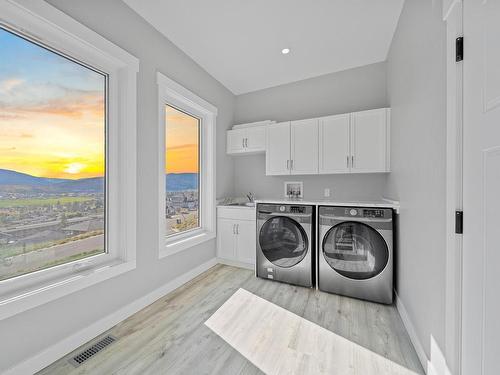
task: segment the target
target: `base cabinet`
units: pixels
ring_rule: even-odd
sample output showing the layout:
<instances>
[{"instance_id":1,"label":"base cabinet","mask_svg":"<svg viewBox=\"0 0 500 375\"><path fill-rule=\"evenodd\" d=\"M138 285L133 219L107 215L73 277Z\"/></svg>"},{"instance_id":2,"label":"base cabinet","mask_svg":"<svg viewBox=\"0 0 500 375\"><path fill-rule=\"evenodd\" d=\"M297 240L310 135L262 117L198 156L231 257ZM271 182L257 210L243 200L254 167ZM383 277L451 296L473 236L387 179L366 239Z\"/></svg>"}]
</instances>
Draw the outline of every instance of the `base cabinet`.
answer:
<instances>
[{"instance_id":1,"label":"base cabinet","mask_svg":"<svg viewBox=\"0 0 500 375\"><path fill-rule=\"evenodd\" d=\"M253 268L255 264L256 240L256 229L255 210L246 208L236 208L218 207L217 214L217 256L222 262L226 262L233 265L249 268Z\"/></svg>"}]
</instances>

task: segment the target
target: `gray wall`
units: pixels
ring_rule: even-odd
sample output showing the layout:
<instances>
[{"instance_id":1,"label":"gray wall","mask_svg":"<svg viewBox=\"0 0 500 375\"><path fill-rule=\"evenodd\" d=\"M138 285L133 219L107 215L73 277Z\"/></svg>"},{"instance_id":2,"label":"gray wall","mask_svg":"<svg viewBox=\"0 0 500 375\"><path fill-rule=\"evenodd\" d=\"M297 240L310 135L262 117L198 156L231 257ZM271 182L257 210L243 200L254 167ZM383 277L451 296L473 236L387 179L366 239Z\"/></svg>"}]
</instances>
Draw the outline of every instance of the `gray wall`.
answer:
<instances>
[{"instance_id":1,"label":"gray wall","mask_svg":"<svg viewBox=\"0 0 500 375\"><path fill-rule=\"evenodd\" d=\"M137 144L138 150L137 191L138 195L137 210L138 235L137 240L137 269L79 292L57 300L0 322L0 374L8 367L24 360L150 292L160 286L215 256L215 240L158 261L157 204L157 158L155 149L158 137L156 70L160 71L218 107L219 112L217 128L217 196L229 195L233 191L232 160L225 155L225 131L233 122L234 96L220 84L122 2L118 0L70 0L50 0L52 4L140 59L140 71L138 75L138 121Z\"/></svg>"},{"instance_id":2,"label":"gray wall","mask_svg":"<svg viewBox=\"0 0 500 375\"><path fill-rule=\"evenodd\" d=\"M382 62L284 85L237 96L236 101L235 123L242 123L268 119L278 121L302 119L326 115L345 113L388 106L386 83L386 63ZM269 177L265 176L265 157L263 155L234 157L235 196L241 196L252 190L258 198L275 198L284 196L283 181L304 181L304 197L308 199L322 198L324 188L331 188L331 199L380 199L386 182L385 174Z\"/></svg>"},{"instance_id":3,"label":"gray wall","mask_svg":"<svg viewBox=\"0 0 500 375\"><path fill-rule=\"evenodd\" d=\"M392 171L387 180L387 192L389 196L401 200L399 231L397 291L406 308L428 357L430 356L430 338L432 334L444 353L445 301L445 223L446 127L446 75L445 54L446 28L441 19L442 1L428 0L406 0L388 57L388 93L392 112L391 157Z\"/></svg>"}]
</instances>

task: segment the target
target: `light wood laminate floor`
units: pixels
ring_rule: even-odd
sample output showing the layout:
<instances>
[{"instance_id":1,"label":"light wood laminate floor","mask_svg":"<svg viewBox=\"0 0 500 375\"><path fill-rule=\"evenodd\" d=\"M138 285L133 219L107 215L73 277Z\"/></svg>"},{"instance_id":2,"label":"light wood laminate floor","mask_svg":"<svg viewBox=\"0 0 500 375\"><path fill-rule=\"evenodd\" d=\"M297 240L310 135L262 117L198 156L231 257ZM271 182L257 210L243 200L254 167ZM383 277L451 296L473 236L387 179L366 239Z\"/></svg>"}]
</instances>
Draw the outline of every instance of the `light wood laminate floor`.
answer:
<instances>
[{"instance_id":1,"label":"light wood laminate floor","mask_svg":"<svg viewBox=\"0 0 500 375\"><path fill-rule=\"evenodd\" d=\"M40 374L220 374L263 374L260 370L204 324L238 289L242 288L396 363L419 374L424 374L395 307L378 304L325 293L314 290L256 278L252 271L221 265L217 265L195 279L140 311L90 342L41 371ZM109 333L119 339L77 368L68 362L69 358Z\"/></svg>"}]
</instances>

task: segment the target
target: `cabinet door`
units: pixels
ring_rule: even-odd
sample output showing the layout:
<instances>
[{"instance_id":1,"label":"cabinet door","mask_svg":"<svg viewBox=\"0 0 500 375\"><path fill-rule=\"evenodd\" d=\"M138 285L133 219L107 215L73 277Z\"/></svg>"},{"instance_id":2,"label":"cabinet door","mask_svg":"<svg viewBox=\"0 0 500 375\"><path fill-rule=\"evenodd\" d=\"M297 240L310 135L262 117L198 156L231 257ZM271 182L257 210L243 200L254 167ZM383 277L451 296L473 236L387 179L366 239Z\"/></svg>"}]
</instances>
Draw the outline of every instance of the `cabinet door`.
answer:
<instances>
[{"instance_id":1,"label":"cabinet door","mask_svg":"<svg viewBox=\"0 0 500 375\"><path fill-rule=\"evenodd\" d=\"M285 175L290 174L290 122L283 122L269 125L267 130L266 153L266 175Z\"/></svg>"},{"instance_id":2,"label":"cabinet door","mask_svg":"<svg viewBox=\"0 0 500 375\"><path fill-rule=\"evenodd\" d=\"M318 174L318 119L307 119L309 120L293 121L291 123L291 174L301 175L306 174Z\"/></svg>"},{"instance_id":3,"label":"cabinet door","mask_svg":"<svg viewBox=\"0 0 500 375\"><path fill-rule=\"evenodd\" d=\"M323 174L334 173L348 173L350 169L350 148L349 136L350 114L341 114L343 115L330 116L319 119L319 173Z\"/></svg>"},{"instance_id":4,"label":"cabinet door","mask_svg":"<svg viewBox=\"0 0 500 375\"><path fill-rule=\"evenodd\" d=\"M217 219L217 256L221 258L234 260L236 256L236 221L228 219Z\"/></svg>"},{"instance_id":5,"label":"cabinet door","mask_svg":"<svg viewBox=\"0 0 500 375\"><path fill-rule=\"evenodd\" d=\"M239 153L244 152L245 146L244 148L245 136L245 129L234 129L236 130L231 130L227 131L227 152L228 154L235 153Z\"/></svg>"},{"instance_id":6,"label":"cabinet door","mask_svg":"<svg viewBox=\"0 0 500 375\"><path fill-rule=\"evenodd\" d=\"M237 234L236 257L238 261L249 264L255 264L256 258L256 221L242 221L237 221Z\"/></svg>"},{"instance_id":7,"label":"cabinet door","mask_svg":"<svg viewBox=\"0 0 500 375\"><path fill-rule=\"evenodd\" d=\"M351 116L351 154L352 158L351 167L351 172L385 172L389 170L389 144L388 140L389 132L389 109L378 109L374 110L352 113Z\"/></svg>"},{"instance_id":8,"label":"cabinet door","mask_svg":"<svg viewBox=\"0 0 500 375\"><path fill-rule=\"evenodd\" d=\"M257 127L250 127L246 129L246 139L245 144L247 152L260 152L260 151L264 152L266 147L266 126L259 126Z\"/></svg>"}]
</instances>

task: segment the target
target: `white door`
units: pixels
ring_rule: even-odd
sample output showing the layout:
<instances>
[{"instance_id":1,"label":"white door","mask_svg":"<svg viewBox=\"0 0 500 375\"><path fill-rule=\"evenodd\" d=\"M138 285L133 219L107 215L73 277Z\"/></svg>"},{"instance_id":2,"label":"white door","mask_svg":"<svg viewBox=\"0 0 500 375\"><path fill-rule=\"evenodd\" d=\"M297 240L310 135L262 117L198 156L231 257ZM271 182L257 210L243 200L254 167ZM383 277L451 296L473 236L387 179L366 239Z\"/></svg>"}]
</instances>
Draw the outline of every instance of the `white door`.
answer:
<instances>
[{"instance_id":1,"label":"white door","mask_svg":"<svg viewBox=\"0 0 500 375\"><path fill-rule=\"evenodd\" d=\"M496 0L472 0L463 2L464 16L464 107L463 162L464 170L463 201L464 213L463 246L463 291L462 320L463 324L462 375L500 375L500 351L498 342L500 337L500 152L500 2Z\"/></svg>"},{"instance_id":2,"label":"white door","mask_svg":"<svg viewBox=\"0 0 500 375\"><path fill-rule=\"evenodd\" d=\"M291 174L299 175L310 174L318 174L318 119L307 119L309 120L291 121L291 159L290 166Z\"/></svg>"},{"instance_id":3,"label":"white door","mask_svg":"<svg viewBox=\"0 0 500 375\"><path fill-rule=\"evenodd\" d=\"M319 119L319 173L325 174L332 173L345 173L349 172L350 159L349 140L349 134L350 114L343 114L341 115L331 116Z\"/></svg>"},{"instance_id":4,"label":"white door","mask_svg":"<svg viewBox=\"0 0 500 375\"><path fill-rule=\"evenodd\" d=\"M389 155L388 154L388 138L389 134L388 109L378 109L374 110L351 113L351 172L384 172L388 170Z\"/></svg>"},{"instance_id":5,"label":"white door","mask_svg":"<svg viewBox=\"0 0 500 375\"><path fill-rule=\"evenodd\" d=\"M236 245L236 223L234 220L221 218L217 220L217 256L221 258L228 259L232 260L235 259L236 253L235 249Z\"/></svg>"},{"instance_id":6,"label":"white door","mask_svg":"<svg viewBox=\"0 0 500 375\"><path fill-rule=\"evenodd\" d=\"M257 127L250 127L246 129L246 134L245 141L246 151L249 152L265 151L266 143L266 126L259 126Z\"/></svg>"},{"instance_id":7,"label":"white door","mask_svg":"<svg viewBox=\"0 0 500 375\"><path fill-rule=\"evenodd\" d=\"M238 261L249 264L255 264L256 258L256 221L242 221L237 222L237 243L236 250L237 252L236 257Z\"/></svg>"},{"instance_id":8,"label":"white door","mask_svg":"<svg viewBox=\"0 0 500 375\"><path fill-rule=\"evenodd\" d=\"M234 129L236 130L231 130L227 131L227 153L239 153L244 151L245 147L245 129Z\"/></svg>"},{"instance_id":9,"label":"white door","mask_svg":"<svg viewBox=\"0 0 500 375\"><path fill-rule=\"evenodd\" d=\"M290 122L284 122L269 125L267 131L266 154L266 175L285 175L290 174Z\"/></svg>"}]
</instances>

